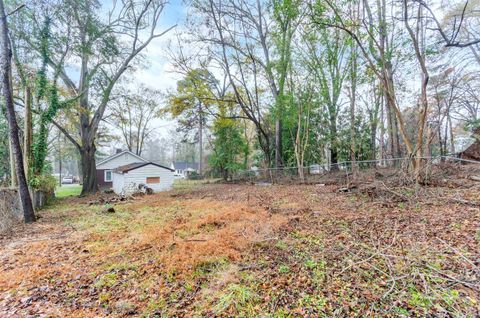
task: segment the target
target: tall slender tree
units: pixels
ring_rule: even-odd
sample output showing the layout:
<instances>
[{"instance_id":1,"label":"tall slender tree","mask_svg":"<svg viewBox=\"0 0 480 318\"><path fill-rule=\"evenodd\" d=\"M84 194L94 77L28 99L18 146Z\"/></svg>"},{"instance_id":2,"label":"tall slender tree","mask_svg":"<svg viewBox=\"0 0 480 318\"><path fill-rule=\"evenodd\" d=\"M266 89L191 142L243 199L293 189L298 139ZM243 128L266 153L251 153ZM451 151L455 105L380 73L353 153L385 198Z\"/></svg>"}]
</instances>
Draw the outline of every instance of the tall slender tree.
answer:
<instances>
[{"instance_id":1,"label":"tall slender tree","mask_svg":"<svg viewBox=\"0 0 480 318\"><path fill-rule=\"evenodd\" d=\"M9 32L7 18L5 11L5 6L3 0L0 0L0 82L2 86L2 93L5 105L7 118L9 125L9 136L12 145L16 167L15 167L19 185L19 190L24 216L25 223L30 223L36 221L33 205L28 187L27 179L24 168L24 163L19 134L19 129L15 114L13 98L12 77L12 53L10 45Z\"/></svg>"}]
</instances>

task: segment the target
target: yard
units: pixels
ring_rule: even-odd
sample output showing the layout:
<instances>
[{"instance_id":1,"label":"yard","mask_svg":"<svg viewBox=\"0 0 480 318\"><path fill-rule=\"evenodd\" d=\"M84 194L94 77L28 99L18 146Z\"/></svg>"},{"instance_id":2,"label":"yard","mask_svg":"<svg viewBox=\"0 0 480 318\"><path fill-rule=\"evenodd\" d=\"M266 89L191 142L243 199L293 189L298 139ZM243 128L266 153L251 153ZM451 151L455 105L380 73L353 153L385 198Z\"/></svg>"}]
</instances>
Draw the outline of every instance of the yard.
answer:
<instances>
[{"instance_id":1,"label":"yard","mask_svg":"<svg viewBox=\"0 0 480 318\"><path fill-rule=\"evenodd\" d=\"M41 213L41 219L32 226L20 226L15 232L0 238L0 317L40 316L57 317L119 317L131 315L138 317L361 317L367 316L424 317L478 317L480 313L480 208L467 202L480 201L479 188L435 188L421 199L410 202L386 202L361 193L339 193L337 185L290 185L202 184L197 182L172 191L109 205L92 202L91 198L67 198ZM103 212L112 205L115 213ZM434 195L442 200L428 200Z\"/></svg>"},{"instance_id":2,"label":"yard","mask_svg":"<svg viewBox=\"0 0 480 318\"><path fill-rule=\"evenodd\" d=\"M62 185L61 187L57 187L57 188L55 192L55 196L58 198L63 198L72 196L76 196L80 195L82 187L81 185L77 184L68 184L66 185Z\"/></svg>"}]
</instances>

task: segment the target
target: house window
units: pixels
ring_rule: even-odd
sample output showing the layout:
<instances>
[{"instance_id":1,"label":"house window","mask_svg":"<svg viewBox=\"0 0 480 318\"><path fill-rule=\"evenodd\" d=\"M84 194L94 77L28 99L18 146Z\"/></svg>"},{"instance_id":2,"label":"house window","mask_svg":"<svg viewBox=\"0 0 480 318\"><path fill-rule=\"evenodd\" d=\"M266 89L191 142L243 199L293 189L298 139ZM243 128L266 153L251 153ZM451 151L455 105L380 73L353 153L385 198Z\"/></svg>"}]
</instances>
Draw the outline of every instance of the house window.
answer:
<instances>
[{"instance_id":1,"label":"house window","mask_svg":"<svg viewBox=\"0 0 480 318\"><path fill-rule=\"evenodd\" d=\"M113 173L111 170L107 170L105 171L104 180L106 182L110 182L112 181Z\"/></svg>"},{"instance_id":2,"label":"house window","mask_svg":"<svg viewBox=\"0 0 480 318\"><path fill-rule=\"evenodd\" d=\"M147 177L146 179L146 183L149 184L156 184L160 183L160 177Z\"/></svg>"}]
</instances>

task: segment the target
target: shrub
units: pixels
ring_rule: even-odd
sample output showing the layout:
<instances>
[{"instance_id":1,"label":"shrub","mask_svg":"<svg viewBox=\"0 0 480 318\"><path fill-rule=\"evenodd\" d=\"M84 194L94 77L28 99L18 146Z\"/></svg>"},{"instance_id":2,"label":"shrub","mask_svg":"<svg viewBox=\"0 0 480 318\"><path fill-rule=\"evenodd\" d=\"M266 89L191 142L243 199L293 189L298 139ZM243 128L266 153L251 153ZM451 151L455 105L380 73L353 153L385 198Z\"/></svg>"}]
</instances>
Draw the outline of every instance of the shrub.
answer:
<instances>
[{"instance_id":1,"label":"shrub","mask_svg":"<svg viewBox=\"0 0 480 318\"><path fill-rule=\"evenodd\" d=\"M48 204L54 199L55 195L55 189L57 185L57 180L54 176L50 175L42 175L38 176L35 176L30 179L30 185L33 190L37 192L43 192L44 197L45 199L45 203Z\"/></svg>"},{"instance_id":2,"label":"shrub","mask_svg":"<svg viewBox=\"0 0 480 318\"><path fill-rule=\"evenodd\" d=\"M202 176L198 173L195 171L192 172L188 174L188 179L191 180L201 180L202 178Z\"/></svg>"},{"instance_id":3,"label":"shrub","mask_svg":"<svg viewBox=\"0 0 480 318\"><path fill-rule=\"evenodd\" d=\"M35 190L42 191L46 193L47 194L54 193L55 189L57 185L57 180L54 176L50 175L39 175L41 176L36 176L30 179L30 186Z\"/></svg>"}]
</instances>

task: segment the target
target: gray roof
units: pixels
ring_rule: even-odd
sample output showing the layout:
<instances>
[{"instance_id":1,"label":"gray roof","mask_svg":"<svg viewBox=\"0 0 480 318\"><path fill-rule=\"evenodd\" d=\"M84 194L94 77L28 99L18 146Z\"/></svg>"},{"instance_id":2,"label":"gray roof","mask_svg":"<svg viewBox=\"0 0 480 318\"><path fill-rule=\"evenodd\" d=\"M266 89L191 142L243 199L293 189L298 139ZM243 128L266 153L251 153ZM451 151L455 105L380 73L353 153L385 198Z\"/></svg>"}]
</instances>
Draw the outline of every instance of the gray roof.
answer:
<instances>
[{"instance_id":1,"label":"gray roof","mask_svg":"<svg viewBox=\"0 0 480 318\"><path fill-rule=\"evenodd\" d=\"M174 162L173 165L175 170L185 170L191 168L189 169L198 170L199 168L199 163L195 162L194 163L184 162Z\"/></svg>"},{"instance_id":2,"label":"gray roof","mask_svg":"<svg viewBox=\"0 0 480 318\"><path fill-rule=\"evenodd\" d=\"M167 167L151 162L141 162L137 163L133 163L122 166L115 169L115 172L122 173L123 173L142 167L148 165L153 165L162 168L166 169L173 172L173 170Z\"/></svg>"},{"instance_id":3,"label":"gray roof","mask_svg":"<svg viewBox=\"0 0 480 318\"><path fill-rule=\"evenodd\" d=\"M128 150L123 150L125 151L118 152L106 158L97 163L96 162L96 166L102 165L102 164L120 156L123 154L128 153L133 156L142 161L147 162L147 160L143 158Z\"/></svg>"}]
</instances>

